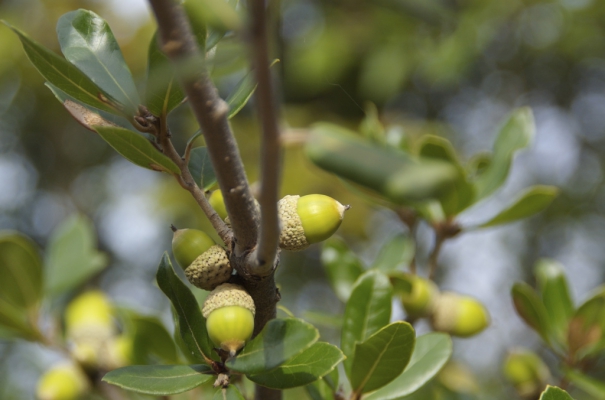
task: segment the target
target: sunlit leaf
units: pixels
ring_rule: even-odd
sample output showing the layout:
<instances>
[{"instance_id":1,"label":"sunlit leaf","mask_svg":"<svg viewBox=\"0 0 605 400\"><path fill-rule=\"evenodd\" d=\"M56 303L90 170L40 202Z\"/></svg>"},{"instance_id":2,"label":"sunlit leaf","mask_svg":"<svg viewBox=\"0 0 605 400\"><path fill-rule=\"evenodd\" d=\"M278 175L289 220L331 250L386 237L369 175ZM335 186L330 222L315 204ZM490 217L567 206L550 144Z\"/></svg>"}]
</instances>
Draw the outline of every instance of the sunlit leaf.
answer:
<instances>
[{"instance_id":1,"label":"sunlit leaf","mask_svg":"<svg viewBox=\"0 0 605 400\"><path fill-rule=\"evenodd\" d=\"M562 389L548 385L545 391L540 396L539 400L574 400L567 392Z\"/></svg>"},{"instance_id":2,"label":"sunlit leaf","mask_svg":"<svg viewBox=\"0 0 605 400\"><path fill-rule=\"evenodd\" d=\"M487 227L510 223L533 215L543 210L549 206L559 192L558 188L551 186L533 186L525 191L509 206L505 209L501 211L494 217L488 221L480 225L482 227Z\"/></svg>"},{"instance_id":3,"label":"sunlit leaf","mask_svg":"<svg viewBox=\"0 0 605 400\"><path fill-rule=\"evenodd\" d=\"M331 237L323 243L321 255L321 260L333 290L341 301L346 302L351 294L352 288L358 277L363 273L364 269L362 264L358 257L353 253L342 239L335 237Z\"/></svg>"}]
</instances>

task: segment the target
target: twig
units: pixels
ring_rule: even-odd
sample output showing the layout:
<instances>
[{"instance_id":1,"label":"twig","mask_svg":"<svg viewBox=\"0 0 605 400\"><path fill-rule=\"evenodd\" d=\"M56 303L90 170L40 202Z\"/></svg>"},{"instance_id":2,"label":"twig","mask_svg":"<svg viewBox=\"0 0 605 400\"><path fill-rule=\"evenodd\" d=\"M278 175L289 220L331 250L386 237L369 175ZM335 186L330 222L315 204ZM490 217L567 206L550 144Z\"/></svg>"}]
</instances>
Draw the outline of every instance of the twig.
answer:
<instances>
[{"instance_id":1,"label":"twig","mask_svg":"<svg viewBox=\"0 0 605 400\"><path fill-rule=\"evenodd\" d=\"M457 235L461 232L461 227L455 222L450 220L434 225L435 233L435 244L430 254L427 262L429 270L428 277L431 281L434 277L438 266L438 258L445 240L449 239Z\"/></svg>"}]
</instances>

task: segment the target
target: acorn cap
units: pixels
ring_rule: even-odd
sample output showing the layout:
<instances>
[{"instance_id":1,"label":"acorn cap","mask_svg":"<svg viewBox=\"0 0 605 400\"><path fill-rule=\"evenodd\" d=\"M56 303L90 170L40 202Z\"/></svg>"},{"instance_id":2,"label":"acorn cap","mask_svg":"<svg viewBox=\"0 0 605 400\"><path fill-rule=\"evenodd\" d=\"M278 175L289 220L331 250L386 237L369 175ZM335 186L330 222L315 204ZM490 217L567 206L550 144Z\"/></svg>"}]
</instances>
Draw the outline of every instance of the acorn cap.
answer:
<instances>
[{"instance_id":1,"label":"acorn cap","mask_svg":"<svg viewBox=\"0 0 605 400\"><path fill-rule=\"evenodd\" d=\"M255 306L252 297L247 293L243 287L235 284L224 283L215 288L208 296L205 301L202 308L202 313L205 319L215 310L223 307L232 306L241 306L251 311L254 316L255 314Z\"/></svg>"},{"instance_id":2,"label":"acorn cap","mask_svg":"<svg viewBox=\"0 0 605 400\"><path fill-rule=\"evenodd\" d=\"M292 196L288 195L278 201L278 216L281 223L280 241L280 247L285 250L296 251L302 250L308 247L310 244L307 240L302 222L297 212L297 206L300 196L296 195Z\"/></svg>"},{"instance_id":3,"label":"acorn cap","mask_svg":"<svg viewBox=\"0 0 605 400\"><path fill-rule=\"evenodd\" d=\"M213 290L219 285L226 282L230 277L232 273L232 268L230 264L228 256L225 250L220 245L214 245L197 257L185 271L186 278L196 287L206 290Z\"/></svg>"}]
</instances>

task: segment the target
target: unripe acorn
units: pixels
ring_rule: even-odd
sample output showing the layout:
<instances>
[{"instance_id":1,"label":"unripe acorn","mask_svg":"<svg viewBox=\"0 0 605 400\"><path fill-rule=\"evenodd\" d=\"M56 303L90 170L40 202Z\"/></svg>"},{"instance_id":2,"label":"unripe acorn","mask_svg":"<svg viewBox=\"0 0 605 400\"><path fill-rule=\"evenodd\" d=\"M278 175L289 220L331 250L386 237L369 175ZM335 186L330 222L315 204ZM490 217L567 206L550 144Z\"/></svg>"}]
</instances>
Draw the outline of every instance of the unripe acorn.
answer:
<instances>
[{"instance_id":1,"label":"unripe acorn","mask_svg":"<svg viewBox=\"0 0 605 400\"><path fill-rule=\"evenodd\" d=\"M436 331L440 331L448 333L454 336L465 337L469 337L479 333L489 325L489 316L487 311L481 303L472 297L460 295L452 292L444 292L437 299L431 319L432 326Z\"/></svg>"},{"instance_id":2,"label":"unripe acorn","mask_svg":"<svg viewBox=\"0 0 605 400\"><path fill-rule=\"evenodd\" d=\"M228 215L224 202L224 198L220 189L212 192L208 199L210 204L217 213L221 219L225 220Z\"/></svg>"},{"instance_id":3,"label":"unripe acorn","mask_svg":"<svg viewBox=\"0 0 605 400\"><path fill-rule=\"evenodd\" d=\"M506 378L510 383L514 385L519 395L524 398L535 398L540 392L550 378L550 371L546 365L539 356L532 352L527 350L514 350L508 354L503 366L503 371Z\"/></svg>"},{"instance_id":4,"label":"unripe acorn","mask_svg":"<svg viewBox=\"0 0 605 400\"><path fill-rule=\"evenodd\" d=\"M39 400L75 400L81 397L88 389L88 382L86 377L82 371L76 366L72 364L61 364L53 367L42 375L37 385L36 393Z\"/></svg>"},{"instance_id":5,"label":"unripe acorn","mask_svg":"<svg viewBox=\"0 0 605 400\"><path fill-rule=\"evenodd\" d=\"M233 284L226 283L219 286L212 291L206 299L202 308L202 314L207 319L206 324L208 334L210 339L216 346L225 351L232 357L243 347L252 334L254 329L254 323L255 305L250 295L241 286Z\"/></svg>"},{"instance_id":6,"label":"unripe acorn","mask_svg":"<svg viewBox=\"0 0 605 400\"><path fill-rule=\"evenodd\" d=\"M436 284L432 281L414 275L411 279L412 286L410 292L402 295L401 298L402 304L409 317L418 318L430 316L432 313L439 295L439 290Z\"/></svg>"},{"instance_id":7,"label":"unripe acorn","mask_svg":"<svg viewBox=\"0 0 605 400\"><path fill-rule=\"evenodd\" d=\"M186 268L185 273L188 280L196 287L206 290L213 290L219 285L226 282L230 277L232 273L232 268L227 253L221 246L213 245L193 261L190 266Z\"/></svg>"},{"instance_id":8,"label":"unripe acorn","mask_svg":"<svg viewBox=\"0 0 605 400\"><path fill-rule=\"evenodd\" d=\"M196 229L178 229L172 225L171 227L174 233L172 243L173 254L178 264L184 269L185 269L199 256L216 243L204 232Z\"/></svg>"},{"instance_id":9,"label":"unripe acorn","mask_svg":"<svg viewBox=\"0 0 605 400\"><path fill-rule=\"evenodd\" d=\"M323 241L333 235L340 225L345 211L350 207L342 204L328 196L317 194L302 196L286 196L278 201L278 212L281 223L280 244L281 249L293 251L303 250L311 244Z\"/></svg>"}]
</instances>

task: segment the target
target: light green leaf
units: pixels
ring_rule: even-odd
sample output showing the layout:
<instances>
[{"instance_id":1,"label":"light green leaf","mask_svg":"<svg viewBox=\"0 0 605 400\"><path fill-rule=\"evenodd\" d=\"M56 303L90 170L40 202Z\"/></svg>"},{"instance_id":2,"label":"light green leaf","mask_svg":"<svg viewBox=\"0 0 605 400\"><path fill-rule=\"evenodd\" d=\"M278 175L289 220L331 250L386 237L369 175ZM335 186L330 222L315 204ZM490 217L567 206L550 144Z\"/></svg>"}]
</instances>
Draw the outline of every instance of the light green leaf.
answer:
<instances>
[{"instance_id":1,"label":"light green leaf","mask_svg":"<svg viewBox=\"0 0 605 400\"><path fill-rule=\"evenodd\" d=\"M415 253L415 243L413 238L404 234L398 234L389 240L381 249L372 266L372 268L376 269L388 274L390 272L396 270L407 269Z\"/></svg>"},{"instance_id":2,"label":"light green leaf","mask_svg":"<svg viewBox=\"0 0 605 400\"><path fill-rule=\"evenodd\" d=\"M191 150L189 165L189 169L196 182L205 190L209 190L216 182L216 176L211 162L209 153L206 147L197 147Z\"/></svg>"},{"instance_id":3,"label":"light green leaf","mask_svg":"<svg viewBox=\"0 0 605 400\"><path fill-rule=\"evenodd\" d=\"M453 348L451 339L447 334L439 333L430 333L417 338L413 353L409 362L405 370L394 380L387 385L372 393L367 396L364 396L364 400L391 400L398 399L411 394L418 390L439 373L451 356Z\"/></svg>"},{"instance_id":4,"label":"light green leaf","mask_svg":"<svg viewBox=\"0 0 605 400\"><path fill-rule=\"evenodd\" d=\"M74 214L61 223L52 233L47 248L45 291L52 297L74 289L85 282L107 266L108 260L105 254L98 251L96 235L92 222L86 217L82 215Z\"/></svg>"},{"instance_id":5,"label":"light green leaf","mask_svg":"<svg viewBox=\"0 0 605 400\"><path fill-rule=\"evenodd\" d=\"M344 302L348 300L355 282L364 270L362 263L357 256L353 253L342 239L333 236L323 243L321 255L321 260L326 272L329 281L334 291L340 300Z\"/></svg>"},{"instance_id":6,"label":"light green leaf","mask_svg":"<svg viewBox=\"0 0 605 400\"><path fill-rule=\"evenodd\" d=\"M113 370L106 374L102 380L106 382L124 389L141 393L159 396L165 396L184 392L197 387L211 378L211 368L205 365L139 365L137 366L129 366Z\"/></svg>"},{"instance_id":7,"label":"light green leaf","mask_svg":"<svg viewBox=\"0 0 605 400\"><path fill-rule=\"evenodd\" d=\"M162 362L170 364L175 364L179 361L176 347L171 335L160 321L155 317L139 315L133 311L128 312L129 318L125 323L127 327L126 332L133 335L133 351L135 364L145 364L152 363L155 358L159 358Z\"/></svg>"},{"instance_id":8,"label":"light green leaf","mask_svg":"<svg viewBox=\"0 0 605 400\"><path fill-rule=\"evenodd\" d=\"M515 110L501 129L494 145L493 156L492 160L475 182L477 194L477 200L481 199L492 193L504 183L508 175L513 156L516 151L527 146L534 135L535 127L533 115L530 108L525 107Z\"/></svg>"},{"instance_id":9,"label":"light green leaf","mask_svg":"<svg viewBox=\"0 0 605 400\"><path fill-rule=\"evenodd\" d=\"M152 38L149 46L148 55L147 82L146 89L146 105L150 112L155 115L161 117L165 117L184 100L185 95L179 84L175 76L174 71L169 60L159 48L156 33Z\"/></svg>"},{"instance_id":10,"label":"light green leaf","mask_svg":"<svg viewBox=\"0 0 605 400\"><path fill-rule=\"evenodd\" d=\"M206 328L206 320L202 315L198 304L194 296L189 289L178 277L175 273L172 265L166 252L165 252L160 263L156 277L158 285L171 302L177 313L179 321L180 333L183 340L194 357L199 360L202 361L212 358L213 352L212 350L213 346L208 336Z\"/></svg>"},{"instance_id":11,"label":"light green leaf","mask_svg":"<svg viewBox=\"0 0 605 400\"><path fill-rule=\"evenodd\" d=\"M22 32L3 21L3 22L17 34L29 59L44 78L52 84L67 94L80 101L101 110L120 115L121 112L111 104L115 103L108 94L103 92L95 83L77 68L69 62L48 49L35 42ZM108 101L101 101L104 97Z\"/></svg>"},{"instance_id":12,"label":"light green leaf","mask_svg":"<svg viewBox=\"0 0 605 400\"><path fill-rule=\"evenodd\" d=\"M32 240L22 234L12 231L1 231L0 236L0 299L2 306L12 306L15 310L24 311L37 309L42 296L42 263L38 248Z\"/></svg>"},{"instance_id":13,"label":"light green leaf","mask_svg":"<svg viewBox=\"0 0 605 400\"><path fill-rule=\"evenodd\" d=\"M605 399L605 384L602 380L598 380L594 378L588 376L580 372L569 369L565 371L565 376L569 382L570 382L575 386L594 397L596 399Z\"/></svg>"},{"instance_id":14,"label":"light green leaf","mask_svg":"<svg viewBox=\"0 0 605 400\"><path fill-rule=\"evenodd\" d=\"M541 395L539 400L574 400L567 392L559 388L548 385L545 391Z\"/></svg>"},{"instance_id":15,"label":"light green leaf","mask_svg":"<svg viewBox=\"0 0 605 400\"><path fill-rule=\"evenodd\" d=\"M128 160L135 164L148 169L172 173L180 175L180 170L176 164L152 145L149 141L142 136L128 129L119 127L95 126L96 131L107 143Z\"/></svg>"},{"instance_id":16,"label":"light green leaf","mask_svg":"<svg viewBox=\"0 0 605 400\"><path fill-rule=\"evenodd\" d=\"M244 398L236 386L231 384L226 388L219 388L215 393L212 400L245 400Z\"/></svg>"},{"instance_id":17,"label":"light green leaf","mask_svg":"<svg viewBox=\"0 0 605 400\"><path fill-rule=\"evenodd\" d=\"M257 85L256 80L254 75L254 71L249 71L236 85L232 92L228 96L225 100L229 106L228 118L230 119L236 115L247 103L256 89ZM270 66L272 66L278 62L278 60L274 60Z\"/></svg>"},{"instance_id":18,"label":"light green leaf","mask_svg":"<svg viewBox=\"0 0 605 400\"><path fill-rule=\"evenodd\" d=\"M227 367L234 371L249 374L257 374L273 370L311 346L320 337L316 328L300 319L290 318L274 319L268 322L260 333L246 345L240 354L226 362Z\"/></svg>"},{"instance_id":19,"label":"light green leaf","mask_svg":"<svg viewBox=\"0 0 605 400\"><path fill-rule=\"evenodd\" d=\"M531 187L525 191L508 207L500 212L490 220L480 225L480 227L487 227L510 223L533 215L543 210L549 206L559 192L558 188L551 186L538 186Z\"/></svg>"},{"instance_id":20,"label":"light green leaf","mask_svg":"<svg viewBox=\"0 0 605 400\"><path fill-rule=\"evenodd\" d=\"M308 395L310 396L311 400L334 400L334 392L328 384L324 379L319 379L310 384L305 387Z\"/></svg>"},{"instance_id":21,"label":"light green leaf","mask_svg":"<svg viewBox=\"0 0 605 400\"><path fill-rule=\"evenodd\" d=\"M256 383L270 388L279 389L286 389L306 385L321 378L335 368L344 359L344 355L337 347L327 343L321 342L317 342L299 354L295 356L277 368L271 371L266 373L248 376L249 379Z\"/></svg>"},{"instance_id":22,"label":"light green leaf","mask_svg":"<svg viewBox=\"0 0 605 400\"><path fill-rule=\"evenodd\" d=\"M395 322L384 327L364 341L356 344L350 375L350 379L353 391L357 393L366 393L381 388L401 374L408 363L413 352L415 341L415 332L412 326L406 322Z\"/></svg>"},{"instance_id":23,"label":"light green leaf","mask_svg":"<svg viewBox=\"0 0 605 400\"><path fill-rule=\"evenodd\" d=\"M371 270L360 276L354 287L345 309L343 326L341 338L341 348L343 352L348 359L345 362L345 369L349 374L355 349L355 344L364 341L376 332L389 323L391 314L392 290L388 277L382 273L376 270Z\"/></svg>"},{"instance_id":24,"label":"light green leaf","mask_svg":"<svg viewBox=\"0 0 605 400\"><path fill-rule=\"evenodd\" d=\"M514 284L511 290L511 293L514 305L517 312L524 321L540 335L545 342L550 343L549 332L548 315L543 302L534 289L525 283L519 282Z\"/></svg>"},{"instance_id":25,"label":"light green leaf","mask_svg":"<svg viewBox=\"0 0 605 400\"><path fill-rule=\"evenodd\" d=\"M127 114L134 115L137 111L140 101L136 87L129 69L123 58L121 51L108 24L96 14L90 11L80 9L63 15L59 20L57 26L57 33L60 45L65 58L83 72L99 87L124 107Z\"/></svg>"}]
</instances>

